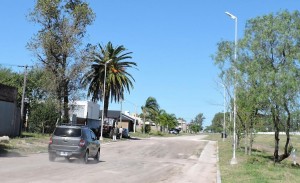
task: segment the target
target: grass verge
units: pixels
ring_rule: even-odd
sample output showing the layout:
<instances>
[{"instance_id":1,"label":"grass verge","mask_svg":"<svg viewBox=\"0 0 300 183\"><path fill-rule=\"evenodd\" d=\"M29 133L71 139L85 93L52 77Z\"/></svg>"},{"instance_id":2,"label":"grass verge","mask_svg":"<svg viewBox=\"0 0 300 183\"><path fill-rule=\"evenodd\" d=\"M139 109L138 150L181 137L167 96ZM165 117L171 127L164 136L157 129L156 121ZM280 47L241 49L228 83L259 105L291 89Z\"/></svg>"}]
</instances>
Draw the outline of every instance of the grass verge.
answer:
<instances>
[{"instance_id":1,"label":"grass verge","mask_svg":"<svg viewBox=\"0 0 300 183\"><path fill-rule=\"evenodd\" d=\"M0 156L21 156L26 154L33 153L47 152L47 147L49 140L50 136L49 135L45 135L33 133L29 133L26 132L22 133L22 137L11 138L8 142L0 142Z\"/></svg>"},{"instance_id":2,"label":"grass verge","mask_svg":"<svg viewBox=\"0 0 300 183\"><path fill-rule=\"evenodd\" d=\"M292 183L299 182L300 178L299 170L300 170L299 166L293 165L293 160L292 156L291 156L280 163L273 164L274 139L274 135L257 135L254 141L252 155L245 155L244 148L237 148L236 153L237 165L229 165L233 155L232 146L232 142L230 138L228 138L223 142L219 134L217 135L210 135L206 138L209 140L213 140L218 141L219 151L219 161L221 176L222 183L233 183L237 182L250 183L278 183L276 182ZM296 149L300 149L300 136L291 136L293 145ZM285 139L285 136L281 136L281 140L280 155L282 152ZM296 150L296 155L300 156ZM243 143L243 140L240 141Z\"/></svg>"}]
</instances>

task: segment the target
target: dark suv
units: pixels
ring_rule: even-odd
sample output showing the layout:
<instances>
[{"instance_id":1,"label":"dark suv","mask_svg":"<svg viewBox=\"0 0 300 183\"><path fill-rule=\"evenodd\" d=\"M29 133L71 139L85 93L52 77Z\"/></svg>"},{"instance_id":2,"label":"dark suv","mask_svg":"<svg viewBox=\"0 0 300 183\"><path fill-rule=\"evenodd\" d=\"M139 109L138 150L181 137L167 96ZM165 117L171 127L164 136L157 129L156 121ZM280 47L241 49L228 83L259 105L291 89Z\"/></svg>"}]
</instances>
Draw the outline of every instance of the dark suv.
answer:
<instances>
[{"instance_id":1,"label":"dark suv","mask_svg":"<svg viewBox=\"0 0 300 183\"><path fill-rule=\"evenodd\" d=\"M91 157L95 159L96 161L100 161L100 143L94 133L91 129L85 126L74 126L62 125L56 127L50 139L48 147L49 159L50 161L54 161L56 157L64 157L68 160L73 157L77 158L82 159L84 163L88 163L88 158Z\"/></svg>"}]
</instances>

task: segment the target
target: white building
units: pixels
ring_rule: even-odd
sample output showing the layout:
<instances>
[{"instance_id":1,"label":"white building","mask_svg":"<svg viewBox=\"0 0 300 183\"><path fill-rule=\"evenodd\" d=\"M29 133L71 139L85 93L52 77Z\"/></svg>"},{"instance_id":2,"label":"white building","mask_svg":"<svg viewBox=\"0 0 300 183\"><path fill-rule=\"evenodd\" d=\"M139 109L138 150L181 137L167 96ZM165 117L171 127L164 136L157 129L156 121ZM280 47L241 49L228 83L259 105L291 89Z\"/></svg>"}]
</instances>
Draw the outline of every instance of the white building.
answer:
<instances>
[{"instance_id":1,"label":"white building","mask_svg":"<svg viewBox=\"0 0 300 183\"><path fill-rule=\"evenodd\" d=\"M100 112L100 105L94 102L90 101L74 101L70 106L70 112L69 110L70 117L72 122L74 117L81 118L92 119L99 120L100 116L98 115L100 115L99 110Z\"/></svg>"}]
</instances>

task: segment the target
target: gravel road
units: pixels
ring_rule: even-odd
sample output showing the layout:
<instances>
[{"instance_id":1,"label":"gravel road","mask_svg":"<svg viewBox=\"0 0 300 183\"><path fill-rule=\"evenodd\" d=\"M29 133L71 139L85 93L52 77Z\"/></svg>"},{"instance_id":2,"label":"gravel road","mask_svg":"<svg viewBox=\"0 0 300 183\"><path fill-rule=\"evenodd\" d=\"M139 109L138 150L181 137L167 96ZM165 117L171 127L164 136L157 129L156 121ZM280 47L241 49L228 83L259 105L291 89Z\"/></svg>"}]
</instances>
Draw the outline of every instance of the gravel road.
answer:
<instances>
[{"instance_id":1,"label":"gravel road","mask_svg":"<svg viewBox=\"0 0 300 183\"><path fill-rule=\"evenodd\" d=\"M217 142L201 140L205 136L198 135L196 136L184 136L164 138L136 139L109 143L101 145L101 162L96 162L91 158L88 164L82 164L80 160L74 159L69 162L62 158L57 158L55 162L49 162L47 153L33 154L21 157L0 157L0 182L7 183L45 183L50 182L83 183L96 182L119 183L167 183L204 182L206 183L217 182Z\"/></svg>"}]
</instances>

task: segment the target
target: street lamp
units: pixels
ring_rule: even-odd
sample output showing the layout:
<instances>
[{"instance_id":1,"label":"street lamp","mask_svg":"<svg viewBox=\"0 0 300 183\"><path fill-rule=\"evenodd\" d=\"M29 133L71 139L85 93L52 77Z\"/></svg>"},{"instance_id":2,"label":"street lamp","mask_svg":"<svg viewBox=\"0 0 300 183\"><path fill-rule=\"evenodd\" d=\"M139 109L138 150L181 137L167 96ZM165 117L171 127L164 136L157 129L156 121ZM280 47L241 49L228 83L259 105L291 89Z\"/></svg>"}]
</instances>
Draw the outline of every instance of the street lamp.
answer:
<instances>
[{"instance_id":1,"label":"street lamp","mask_svg":"<svg viewBox=\"0 0 300 183\"><path fill-rule=\"evenodd\" d=\"M102 111L102 116L101 120L102 118L101 127L101 132L100 139L102 142L103 138L103 131L104 115L104 106L105 100L104 102L105 98L105 94L106 78L106 68L108 63L112 61L112 59L110 59L104 63L105 68L104 73L104 80L103 93L102 91L103 95L102 102L103 102Z\"/></svg>"},{"instance_id":2,"label":"street lamp","mask_svg":"<svg viewBox=\"0 0 300 183\"><path fill-rule=\"evenodd\" d=\"M233 142L234 140L233 149L233 156L231 160L230 164L235 165L233 164L237 164L236 155L235 157L236 145L236 85L236 81L234 81L234 112L234 134ZM237 62L237 20L238 18L230 13L229 12L225 12L231 19L235 20L235 44L234 57L234 61ZM234 66L234 73L236 77L236 69Z\"/></svg>"}]
</instances>

